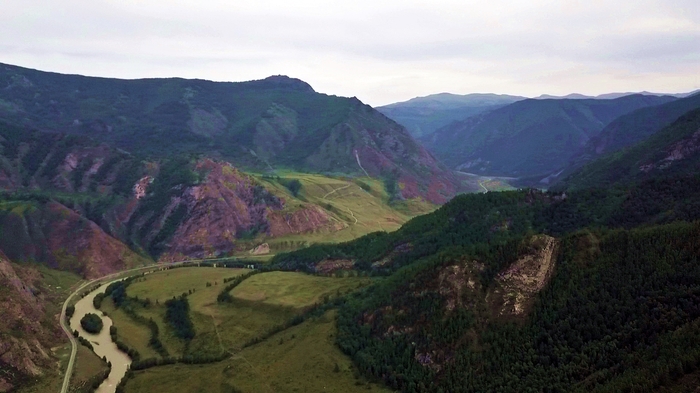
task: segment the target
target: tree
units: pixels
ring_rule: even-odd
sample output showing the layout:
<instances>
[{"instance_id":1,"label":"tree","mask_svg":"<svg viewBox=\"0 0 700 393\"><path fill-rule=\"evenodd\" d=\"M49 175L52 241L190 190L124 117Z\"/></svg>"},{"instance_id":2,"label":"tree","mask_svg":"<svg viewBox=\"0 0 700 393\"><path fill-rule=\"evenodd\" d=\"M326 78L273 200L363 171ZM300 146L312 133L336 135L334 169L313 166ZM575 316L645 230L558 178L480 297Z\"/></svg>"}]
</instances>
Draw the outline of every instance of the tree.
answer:
<instances>
[{"instance_id":1,"label":"tree","mask_svg":"<svg viewBox=\"0 0 700 393\"><path fill-rule=\"evenodd\" d=\"M80 322L82 327L86 332L94 334L98 334L103 328L103 323L101 318L97 314L89 313L82 317Z\"/></svg>"}]
</instances>

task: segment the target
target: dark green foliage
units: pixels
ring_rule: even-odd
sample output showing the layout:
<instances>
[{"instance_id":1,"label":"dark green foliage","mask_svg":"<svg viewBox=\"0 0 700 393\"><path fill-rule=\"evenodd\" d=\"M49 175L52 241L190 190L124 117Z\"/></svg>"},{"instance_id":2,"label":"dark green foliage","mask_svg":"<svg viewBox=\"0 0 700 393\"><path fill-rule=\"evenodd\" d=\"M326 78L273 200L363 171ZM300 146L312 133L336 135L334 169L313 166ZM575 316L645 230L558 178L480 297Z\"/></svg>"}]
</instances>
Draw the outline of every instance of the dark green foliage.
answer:
<instances>
[{"instance_id":1,"label":"dark green foliage","mask_svg":"<svg viewBox=\"0 0 700 393\"><path fill-rule=\"evenodd\" d=\"M66 315L66 320L70 320L70 319L73 315L75 311L75 306L73 305L71 305L66 308L65 316Z\"/></svg>"},{"instance_id":2,"label":"dark green foliage","mask_svg":"<svg viewBox=\"0 0 700 393\"><path fill-rule=\"evenodd\" d=\"M171 299L165 302L166 310L165 320L173 329L176 336L185 340L191 340L195 335L194 326L190 318L189 311L189 303L186 296Z\"/></svg>"},{"instance_id":3,"label":"dark green foliage","mask_svg":"<svg viewBox=\"0 0 700 393\"><path fill-rule=\"evenodd\" d=\"M93 299L93 305L95 309L100 309L103 299L107 296L103 293L98 293Z\"/></svg>"},{"instance_id":4,"label":"dark green foliage","mask_svg":"<svg viewBox=\"0 0 700 393\"><path fill-rule=\"evenodd\" d=\"M88 313L82 318L80 322L83 329L89 333L97 334L101 331L103 327L103 323L101 318L97 315L92 313Z\"/></svg>"},{"instance_id":5,"label":"dark green foliage","mask_svg":"<svg viewBox=\"0 0 700 393\"><path fill-rule=\"evenodd\" d=\"M294 197L297 197L302 187L302 186L301 182L297 179L279 179L278 182L287 188Z\"/></svg>"},{"instance_id":6,"label":"dark green foliage","mask_svg":"<svg viewBox=\"0 0 700 393\"><path fill-rule=\"evenodd\" d=\"M476 327L479 337L479 346L463 340L473 318L468 314L445 314L441 307L442 298L415 298L409 288L424 288L438 267L463 253L449 254L404 268L386 280L347 302L340 312L338 343L353 359L361 371L384 380L390 387L404 391L422 391L421 384L429 391L473 392L480 391L518 392L525 391L622 391L635 387L649 392L663 382L676 379L700 364L700 337L696 319L700 317L700 265L696 262L700 251L700 224L675 224L647 229L575 233L564 238L555 276L550 284L542 293L529 319L520 325L494 321ZM417 354L416 350L435 343L444 351L453 351L440 373L419 363L437 360ZM379 316L367 324L366 312L391 304L394 309L405 310L400 320L384 321ZM410 333L386 337L383 333L390 324L399 327L405 324L419 328ZM590 237L598 238L598 247L591 248Z\"/></svg>"}]
</instances>

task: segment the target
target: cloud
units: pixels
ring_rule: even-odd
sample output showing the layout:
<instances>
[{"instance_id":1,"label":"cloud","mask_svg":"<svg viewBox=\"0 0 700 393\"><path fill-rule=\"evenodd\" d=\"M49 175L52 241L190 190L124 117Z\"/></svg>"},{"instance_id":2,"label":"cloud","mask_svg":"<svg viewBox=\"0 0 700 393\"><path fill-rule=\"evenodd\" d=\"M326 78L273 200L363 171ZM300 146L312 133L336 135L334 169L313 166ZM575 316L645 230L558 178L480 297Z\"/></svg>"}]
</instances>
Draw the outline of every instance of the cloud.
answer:
<instances>
[{"instance_id":1,"label":"cloud","mask_svg":"<svg viewBox=\"0 0 700 393\"><path fill-rule=\"evenodd\" d=\"M696 0L548 0L436 1L356 0L352 2L307 0L287 1L209 1L63 0L59 2L4 0L0 6L0 61L52 71L127 78L173 76L235 81L262 78L271 74L285 74L307 80L316 90L332 94L356 96L373 106L442 91L465 93L478 91L531 95L544 93L563 94L575 91L594 94L617 90L646 90L679 91L700 88L700 7Z\"/></svg>"}]
</instances>

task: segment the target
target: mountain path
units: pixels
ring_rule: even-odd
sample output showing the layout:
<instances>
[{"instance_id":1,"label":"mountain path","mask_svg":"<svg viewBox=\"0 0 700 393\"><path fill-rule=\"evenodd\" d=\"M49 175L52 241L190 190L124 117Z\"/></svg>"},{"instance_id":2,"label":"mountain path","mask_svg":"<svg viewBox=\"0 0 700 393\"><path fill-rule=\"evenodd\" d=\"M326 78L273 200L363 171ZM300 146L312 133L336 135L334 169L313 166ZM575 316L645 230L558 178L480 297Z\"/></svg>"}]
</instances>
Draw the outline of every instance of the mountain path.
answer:
<instances>
[{"instance_id":1,"label":"mountain path","mask_svg":"<svg viewBox=\"0 0 700 393\"><path fill-rule=\"evenodd\" d=\"M358 150L354 150L354 154L356 158L358 165L365 174L367 177L371 177L367 172L362 166L360 160L359 155L357 151Z\"/></svg>"},{"instance_id":2,"label":"mountain path","mask_svg":"<svg viewBox=\"0 0 700 393\"><path fill-rule=\"evenodd\" d=\"M350 187L351 185L352 184L347 184L346 186L340 187L329 192L322 197L322 199L325 199L332 194L340 190L342 190Z\"/></svg>"}]
</instances>

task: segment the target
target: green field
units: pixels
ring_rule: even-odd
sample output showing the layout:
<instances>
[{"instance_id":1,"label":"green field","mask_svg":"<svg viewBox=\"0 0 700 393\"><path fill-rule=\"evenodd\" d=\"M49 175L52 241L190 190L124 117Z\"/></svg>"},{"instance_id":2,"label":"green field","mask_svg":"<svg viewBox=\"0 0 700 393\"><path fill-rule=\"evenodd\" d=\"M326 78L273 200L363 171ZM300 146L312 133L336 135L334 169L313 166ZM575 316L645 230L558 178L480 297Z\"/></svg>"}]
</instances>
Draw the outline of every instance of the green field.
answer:
<instances>
[{"instance_id":1,"label":"green field","mask_svg":"<svg viewBox=\"0 0 700 393\"><path fill-rule=\"evenodd\" d=\"M301 308L320 302L324 295L331 295L348 292L368 282L367 278L334 278L315 276L293 272L271 272L252 276L232 290L231 294L236 298L271 305Z\"/></svg>"},{"instance_id":2,"label":"green field","mask_svg":"<svg viewBox=\"0 0 700 393\"><path fill-rule=\"evenodd\" d=\"M94 377L107 369L107 364L92 351L83 345L79 345L76 360L75 371L71 379L70 388L69 392L75 389L82 388Z\"/></svg>"},{"instance_id":3,"label":"green field","mask_svg":"<svg viewBox=\"0 0 700 393\"><path fill-rule=\"evenodd\" d=\"M171 365L136 372L134 378L126 384L126 393L149 393L155 390L173 393L203 391L215 393L244 392L355 392L368 390L384 392L391 391L381 386L370 384L360 378L356 378L351 362L334 344L336 331L335 322L335 312L331 311L319 318L313 319L279 333L260 343L247 348L225 361L206 365Z\"/></svg>"},{"instance_id":4,"label":"green field","mask_svg":"<svg viewBox=\"0 0 700 393\"><path fill-rule=\"evenodd\" d=\"M195 290L189 298L193 309L216 301L216 297L222 288L224 278L232 278L248 271L244 269L237 269L206 267L182 267L184 268L167 269L148 274L138 279L128 287L128 295L132 297L147 298L154 302L157 300L162 303L169 299L176 297L191 290ZM212 285L207 287L207 282Z\"/></svg>"},{"instance_id":5,"label":"green field","mask_svg":"<svg viewBox=\"0 0 700 393\"><path fill-rule=\"evenodd\" d=\"M154 357L158 357L158 355L148 344L150 337L150 331L147 326L142 325L135 321L121 309L115 308L111 298L105 298L102 303L101 307L101 311L105 312L112 320L114 325L117 329L117 334L121 340L128 346L138 351L143 359Z\"/></svg>"}]
</instances>

